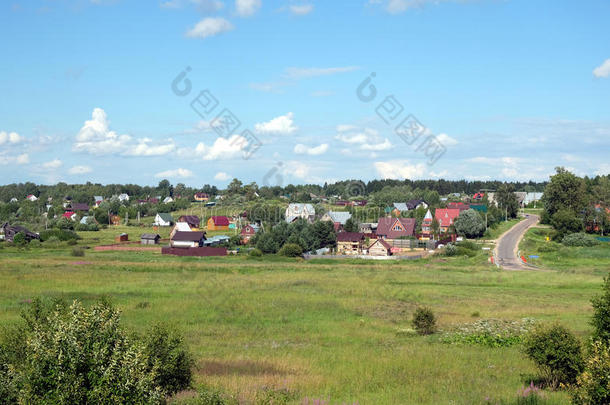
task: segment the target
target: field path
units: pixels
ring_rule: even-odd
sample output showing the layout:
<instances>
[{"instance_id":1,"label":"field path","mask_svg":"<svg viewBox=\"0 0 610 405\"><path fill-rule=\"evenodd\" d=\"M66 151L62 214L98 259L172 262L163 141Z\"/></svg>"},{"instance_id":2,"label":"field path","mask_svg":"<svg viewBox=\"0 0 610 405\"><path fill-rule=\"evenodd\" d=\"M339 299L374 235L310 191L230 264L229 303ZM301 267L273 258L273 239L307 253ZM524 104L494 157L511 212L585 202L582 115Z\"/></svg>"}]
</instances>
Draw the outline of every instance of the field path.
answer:
<instances>
[{"instance_id":1,"label":"field path","mask_svg":"<svg viewBox=\"0 0 610 405\"><path fill-rule=\"evenodd\" d=\"M497 263L503 268L507 270L522 270L526 268L518 256L518 245L527 230L538 223L539 219L538 215L526 214L526 219L518 223L502 235L500 237L497 241L495 252Z\"/></svg>"}]
</instances>

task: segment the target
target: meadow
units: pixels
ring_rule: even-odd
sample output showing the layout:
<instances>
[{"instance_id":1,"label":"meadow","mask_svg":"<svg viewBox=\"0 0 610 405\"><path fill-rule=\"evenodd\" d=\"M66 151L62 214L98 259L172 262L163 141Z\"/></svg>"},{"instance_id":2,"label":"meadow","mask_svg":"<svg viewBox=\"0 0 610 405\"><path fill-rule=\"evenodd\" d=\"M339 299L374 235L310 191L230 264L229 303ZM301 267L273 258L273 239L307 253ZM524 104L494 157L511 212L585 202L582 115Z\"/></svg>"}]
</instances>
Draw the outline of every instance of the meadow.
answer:
<instances>
[{"instance_id":1,"label":"meadow","mask_svg":"<svg viewBox=\"0 0 610 405\"><path fill-rule=\"evenodd\" d=\"M585 340L590 331L591 298L600 291L603 276L610 267L610 258L606 255L594 265L575 260L556 270L504 272L487 263L487 253L481 250L475 257L433 257L417 261L370 262L362 260L288 259L271 256L260 258L237 256L209 258L178 258L154 252L96 252L88 248L84 257L72 257L70 245L51 248L20 249L13 247L0 248L0 321L13 322L35 296L83 300L86 304L106 295L122 310L125 327L139 331L156 322L165 322L183 333L196 359L195 388L212 387L246 403L264 403L265 398L281 396L288 403L312 403L316 399L325 399L331 404L462 404L511 403L517 399L519 389L535 378L535 366L521 353L519 345L495 348L478 345L442 343L442 332L483 319L518 320L529 316L543 322L560 321ZM409 323L417 306L429 306L438 317L439 334L418 336ZM78 244L86 247L108 242L123 228L83 234ZM546 393L549 403L569 404L569 396L564 392ZM129 227L130 235L139 236L140 229ZM593 248L605 252L606 246Z\"/></svg>"}]
</instances>

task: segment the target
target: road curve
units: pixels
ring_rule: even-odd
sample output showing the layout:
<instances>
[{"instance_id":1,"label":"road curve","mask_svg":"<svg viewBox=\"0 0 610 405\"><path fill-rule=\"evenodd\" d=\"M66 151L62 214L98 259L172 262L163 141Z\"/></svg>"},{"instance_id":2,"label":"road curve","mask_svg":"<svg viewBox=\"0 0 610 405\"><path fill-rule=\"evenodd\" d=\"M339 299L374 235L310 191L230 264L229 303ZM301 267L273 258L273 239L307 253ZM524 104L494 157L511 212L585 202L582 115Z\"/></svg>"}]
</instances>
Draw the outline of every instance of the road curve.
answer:
<instances>
[{"instance_id":1,"label":"road curve","mask_svg":"<svg viewBox=\"0 0 610 405\"><path fill-rule=\"evenodd\" d=\"M532 226L538 223L539 219L537 215L530 214L526 215L526 219L515 225L498 239L495 250L495 254L497 262L501 267L507 270L520 270L525 268L517 253L519 243L526 231Z\"/></svg>"}]
</instances>

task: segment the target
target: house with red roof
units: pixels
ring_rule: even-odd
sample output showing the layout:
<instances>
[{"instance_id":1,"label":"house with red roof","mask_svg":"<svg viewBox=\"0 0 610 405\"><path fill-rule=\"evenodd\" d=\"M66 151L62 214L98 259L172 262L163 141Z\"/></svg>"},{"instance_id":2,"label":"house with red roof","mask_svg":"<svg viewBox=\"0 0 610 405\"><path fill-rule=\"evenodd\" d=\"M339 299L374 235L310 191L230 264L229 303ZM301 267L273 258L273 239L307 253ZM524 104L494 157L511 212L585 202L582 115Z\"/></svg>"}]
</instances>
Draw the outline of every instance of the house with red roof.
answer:
<instances>
[{"instance_id":1,"label":"house with red roof","mask_svg":"<svg viewBox=\"0 0 610 405\"><path fill-rule=\"evenodd\" d=\"M380 217L378 223L376 234L380 237L386 239L397 239L403 237L415 236L416 220L413 218L396 218Z\"/></svg>"},{"instance_id":2,"label":"house with red roof","mask_svg":"<svg viewBox=\"0 0 610 405\"><path fill-rule=\"evenodd\" d=\"M76 213L75 213L71 211L68 211L63 214L62 213L62 217L66 218L67 219L71 219L69 220L75 221L77 216Z\"/></svg>"},{"instance_id":3,"label":"house with red roof","mask_svg":"<svg viewBox=\"0 0 610 405\"><path fill-rule=\"evenodd\" d=\"M250 242L250 241L260 229L258 225L252 224L248 224L242 228L240 232L242 243L246 244Z\"/></svg>"},{"instance_id":4,"label":"house with red roof","mask_svg":"<svg viewBox=\"0 0 610 405\"><path fill-rule=\"evenodd\" d=\"M230 222L227 216L213 216L208 219L207 223L207 227L208 231L219 230L228 230L229 228Z\"/></svg>"},{"instance_id":5,"label":"house with red roof","mask_svg":"<svg viewBox=\"0 0 610 405\"><path fill-rule=\"evenodd\" d=\"M435 219L439 222L440 232L443 233L447 233L450 227L453 223L456 218L460 215L461 211L460 209L450 208L437 208L435 211Z\"/></svg>"}]
</instances>

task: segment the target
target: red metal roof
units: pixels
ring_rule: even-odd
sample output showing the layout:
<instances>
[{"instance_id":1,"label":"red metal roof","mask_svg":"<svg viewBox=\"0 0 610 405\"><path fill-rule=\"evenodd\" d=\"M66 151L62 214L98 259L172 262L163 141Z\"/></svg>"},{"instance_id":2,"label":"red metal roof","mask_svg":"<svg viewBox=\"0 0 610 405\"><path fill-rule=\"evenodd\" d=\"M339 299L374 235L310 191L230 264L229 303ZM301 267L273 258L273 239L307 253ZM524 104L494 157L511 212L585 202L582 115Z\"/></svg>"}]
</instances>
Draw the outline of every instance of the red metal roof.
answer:
<instances>
[{"instance_id":1,"label":"red metal roof","mask_svg":"<svg viewBox=\"0 0 610 405\"><path fill-rule=\"evenodd\" d=\"M211 218L216 226L227 226L230 224L229 219L225 216L212 216Z\"/></svg>"},{"instance_id":2,"label":"red metal roof","mask_svg":"<svg viewBox=\"0 0 610 405\"><path fill-rule=\"evenodd\" d=\"M453 222L459 215L461 211L460 209L452 209L448 208L444 209L438 208L435 211L435 218L439 223L441 227L449 227Z\"/></svg>"}]
</instances>

